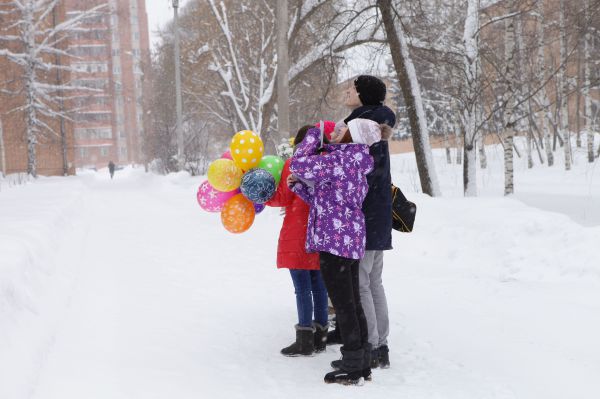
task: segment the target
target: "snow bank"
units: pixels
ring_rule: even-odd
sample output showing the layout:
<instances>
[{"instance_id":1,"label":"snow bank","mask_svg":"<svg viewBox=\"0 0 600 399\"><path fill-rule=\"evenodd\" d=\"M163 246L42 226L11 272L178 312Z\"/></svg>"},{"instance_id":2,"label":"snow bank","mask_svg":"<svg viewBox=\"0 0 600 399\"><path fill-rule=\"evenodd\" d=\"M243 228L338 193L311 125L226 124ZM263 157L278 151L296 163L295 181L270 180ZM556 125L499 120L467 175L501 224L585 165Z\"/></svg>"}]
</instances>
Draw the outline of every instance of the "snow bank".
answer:
<instances>
[{"instance_id":1,"label":"snow bank","mask_svg":"<svg viewBox=\"0 0 600 399\"><path fill-rule=\"evenodd\" d=\"M84 185L75 178L46 178L41 177L36 182L18 186L0 192L0 371L3 381L0 385L0 398L24 397L32 387L37 371L52 343L54 327L59 320L72 284L75 271L66 269L62 263L73 252L78 251L77 244L78 237L73 233L81 234L81 221L84 205L83 199Z\"/></svg>"}]
</instances>

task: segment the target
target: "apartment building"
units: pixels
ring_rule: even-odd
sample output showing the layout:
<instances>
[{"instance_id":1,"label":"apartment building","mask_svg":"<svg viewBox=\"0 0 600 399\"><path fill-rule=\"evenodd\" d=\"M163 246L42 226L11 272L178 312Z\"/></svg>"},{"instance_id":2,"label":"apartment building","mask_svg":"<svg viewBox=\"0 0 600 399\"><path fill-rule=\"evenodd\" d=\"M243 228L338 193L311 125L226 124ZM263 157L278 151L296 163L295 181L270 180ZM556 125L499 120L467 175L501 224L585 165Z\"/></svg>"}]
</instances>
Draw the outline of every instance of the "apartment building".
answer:
<instances>
[{"instance_id":1,"label":"apartment building","mask_svg":"<svg viewBox=\"0 0 600 399\"><path fill-rule=\"evenodd\" d=\"M107 4L103 13L85 18L80 31L72 35L69 43L70 53L75 56L71 62L74 69L73 84L86 89L79 91L73 105L76 110L74 119L75 143L75 162L77 167L90 168L104 167L111 161L120 164L144 163L143 142L144 132L147 125L144 110L144 92L145 80L144 71L150 62L148 28L145 0L65 0L66 13L68 17L73 17L100 4Z\"/></svg>"}]
</instances>

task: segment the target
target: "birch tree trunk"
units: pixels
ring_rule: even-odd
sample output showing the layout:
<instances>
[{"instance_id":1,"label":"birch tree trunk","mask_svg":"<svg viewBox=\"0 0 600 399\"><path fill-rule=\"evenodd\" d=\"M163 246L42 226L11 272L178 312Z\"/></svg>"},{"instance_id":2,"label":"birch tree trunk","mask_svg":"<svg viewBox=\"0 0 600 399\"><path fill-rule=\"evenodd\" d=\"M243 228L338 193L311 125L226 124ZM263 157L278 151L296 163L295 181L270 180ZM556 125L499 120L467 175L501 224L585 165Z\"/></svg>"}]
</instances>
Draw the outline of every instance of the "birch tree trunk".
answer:
<instances>
[{"instance_id":1,"label":"birch tree trunk","mask_svg":"<svg viewBox=\"0 0 600 399\"><path fill-rule=\"evenodd\" d=\"M512 129L507 132L507 136L504 140L504 153L505 175L505 187L504 194L509 195L514 193L514 166L513 164L514 160L513 151L514 139Z\"/></svg>"},{"instance_id":2,"label":"birch tree trunk","mask_svg":"<svg viewBox=\"0 0 600 399\"><path fill-rule=\"evenodd\" d=\"M565 15L565 7L564 0L560 0L559 22L560 50L560 66L558 74L558 79L560 86L560 112L561 134L564 140L565 162L565 170L570 170L572 162L571 157L571 138L569 128L568 101L568 85L566 73L566 38Z\"/></svg>"},{"instance_id":3,"label":"birch tree trunk","mask_svg":"<svg viewBox=\"0 0 600 399\"><path fill-rule=\"evenodd\" d=\"M584 38L584 86L583 90L584 100L585 122L585 129L587 133L587 144L588 160L590 163L595 161L594 150L594 130L592 124L593 119L592 110L592 102L589 88L590 86L590 74L591 54L590 56L591 37L589 11L589 0L584 0L586 28L586 32Z\"/></svg>"},{"instance_id":4,"label":"birch tree trunk","mask_svg":"<svg viewBox=\"0 0 600 399\"><path fill-rule=\"evenodd\" d=\"M451 152L450 148L449 135L447 130L444 130L445 148L445 149L447 164L451 164L452 163Z\"/></svg>"},{"instance_id":5,"label":"birch tree trunk","mask_svg":"<svg viewBox=\"0 0 600 399\"><path fill-rule=\"evenodd\" d=\"M481 169L486 169L487 167L487 157L485 149L484 137L484 133L480 132L477 139L478 143L478 149L480 161L480 165Z\"/></svg>"},{"instance_id":6,"label":"birch tree trunk","mask_svg":"<svg viewBox=\"0 0 600 399\"><path fill-rule=\"evenodd\" d=\"M539 125L542 132L548 167L553 166L554 162L553 150L551 141L550 122L551 111L547 94L546 87L543 86L536 97L536 102L543 108L538 114ZM538 82L545 82L547 79L547 71L545 59L545 25L544 6L543 1L538 1L537 8L538 15L537 44L538 49L537 62L537 67L540 77Z\"/></svg>"},{"instance_id":7,"label":"birch tree trunk","mask_svg":"<svg viewBox=\"0 0 600 399\"><path fill-rule=\"evenodd\" d=\"M441 195L438 183L430 145L427 124L422 101L420 87L412 60L409 53L408 45L403 27L394 20L394 12L391 0L378 0L378 6L381 12L382 19L396 72L405 102L412 133L413 142L422 191L434 197Z\"/></svg>"},{"instance_id":8,"label":"birch tree trunk","mask_svg":"<svg viewBox=\"0 0 600 399\"><path fill-rule=\"evenodd\" d=\"M465 77L466 82L467 98L463 112L464 128L464 134L463 143L464 149L463 172L463 187L465 196L477 196L476 173L476 151L475 147L476 125L476 109L478 98L478 90L479 78L478 71L479 49L478 43L479 21L479 0L468 0L467 5L467 12L463 34L464 52L463 57Z\"/></svg>"},{"instance_id":9,"label":"birch tree trunk","mask_svg":"<svg viewBox=\"0 0 600 399\"><path fill-rule=\"evenodd\" d=\"M26 128L27 150L28 157L27 162L27 171L30 176L37 177L37 159L36 155L37 135L37 128L36 124L37 118L36 111L37 105L35 100L36 70L36 62L38 57L35 53L35 27L33 19L35 10L33 2L29 1L26 5L26 11L23 16L26 21L26 30L24 33L24 53L28 55L25 68L25 81L24 88L26 108L25 117Z\"/></svg>"},{"instance_id":10,"label":"birch tree trunk","mask_svg":"<svg viewBox=\"0 0 600 399\"><path fill-rule=\"evenodd\" d=\"M505 115L504 163L505 175L505 187L504 194L509 195L514 193L514 180L513 153L516 103L515 76L515 26L516 22L514 17L505 20L505 47L506 81L505 104L506 108ZM515 10L515 2L513 1L511 5L511 12Z\"/></svg>"},{"instance_id":11,"label":"birch tree trunk","mask_svg":"<svg viewBox=\"0 0 600 399\"><path fill-rule=\"evenodd\" d=\"M524 75L525 77L524 52L523 23L521 15L516 16L515 26L518 57L518 80L516 75L513 75L514 79L513 87L515 88L515 92L518 93L518 101L520 104L519 111L524 108L522 101L525 96L524 91L529 85L529 81L526 86L523 81ZM532 139L533 139L531 126L528 124L529 118L523 118L523 112L519 112L520 120L518 124L518 131L521 135L526 131L526 147L528 166L529 170L533 167L532 146Z\"/></svg>"}]
</instances>

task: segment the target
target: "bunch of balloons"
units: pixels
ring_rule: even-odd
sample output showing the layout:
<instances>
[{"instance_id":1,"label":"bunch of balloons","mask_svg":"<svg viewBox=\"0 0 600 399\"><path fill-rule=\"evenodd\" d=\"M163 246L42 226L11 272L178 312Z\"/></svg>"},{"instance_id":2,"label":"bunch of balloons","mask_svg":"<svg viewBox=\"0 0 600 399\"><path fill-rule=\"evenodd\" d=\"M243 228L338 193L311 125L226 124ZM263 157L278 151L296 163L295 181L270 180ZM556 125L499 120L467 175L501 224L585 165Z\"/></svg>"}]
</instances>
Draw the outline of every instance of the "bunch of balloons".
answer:
<instances>
[{"instance_id":1,"label":"bunch of balloons","mask_svg":"<svg viewBox=\"0 0 600 399\"><path fill-rule=\"evenodd\" d=\"M273 197L280 180L284 164L283 158L272 155L263 156L264 146L260 137L252 131L245 130L236 133L231 141L230 150L209 165L208 174L208 179L201 184L197 193L197 200L202 209L209 212L220 212L223 226L231 233L242 233L248 230L254 222L255 215L263 211L265 203Z\"/></svg>"}]
</instances>

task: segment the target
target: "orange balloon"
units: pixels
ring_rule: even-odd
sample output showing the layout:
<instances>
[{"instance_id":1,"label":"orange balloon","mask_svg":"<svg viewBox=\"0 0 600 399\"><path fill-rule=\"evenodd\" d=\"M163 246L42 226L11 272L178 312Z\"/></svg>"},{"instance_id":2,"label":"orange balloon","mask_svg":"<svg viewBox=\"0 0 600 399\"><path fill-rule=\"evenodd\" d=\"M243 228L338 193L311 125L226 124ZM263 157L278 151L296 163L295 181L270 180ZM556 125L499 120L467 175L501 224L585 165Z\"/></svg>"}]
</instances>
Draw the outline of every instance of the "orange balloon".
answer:
<instances>
[{"instance_id":1,"label":"orange balloon","mask_svg":"<svg viewBox=\"0 0 600 399\"><path fill-rule=\"evenodd\" d=\"M226 230L235 234L243 233L249 229L253 223L255 216L255 211L254 204L242 194L237 194L226 202L221 212L221 221Z\"/></svg>"}]
</instances>

